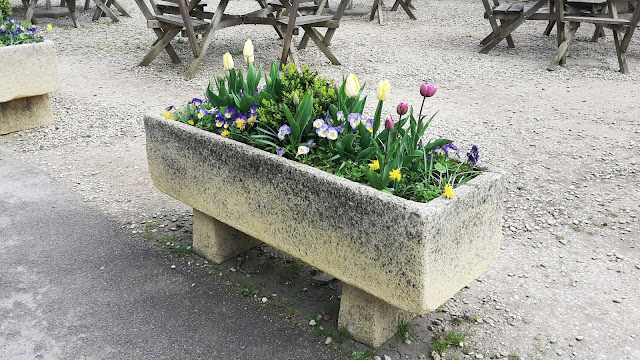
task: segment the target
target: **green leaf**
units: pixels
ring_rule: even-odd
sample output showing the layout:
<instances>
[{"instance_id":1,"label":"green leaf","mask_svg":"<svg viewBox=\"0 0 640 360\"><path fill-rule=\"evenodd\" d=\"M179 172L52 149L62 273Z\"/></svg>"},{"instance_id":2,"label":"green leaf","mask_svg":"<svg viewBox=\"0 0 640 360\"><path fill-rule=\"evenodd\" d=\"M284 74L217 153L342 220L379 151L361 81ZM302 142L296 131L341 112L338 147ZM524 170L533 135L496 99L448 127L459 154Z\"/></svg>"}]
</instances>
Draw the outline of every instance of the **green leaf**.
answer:
<instances>
[{"instance_id":1,"label":"green leaf","mask_svg":"<svg viewBox=\"0 0 640 360\"><path fill-rule=\"evenodd\" d=\"M294 119L287 105L285 103L283 106L283 110L291 128L291 138L296 140L297 141L293 144L296 145L299 143L300 133L300 128L298 124Z\"/></svg>"},{"instance_id":2,"label":"green leaf","mask_svg":"<svg viewBox=\"0 0 640 360\"><path fill-rule=\"evenodd\" d=\"M296 112L295 119L300 130L300 135L307 132L307 128L310 124L310 119L312 114L313 106L313 97L311 91L307 91L304 96L298 107ZM300 143L300 136L295 139Z\"/></svg>"},{"instance_id":3,"label":"green leaf","mask_svg":"<svg viewBox=\"0 0 640 360\"><path fill-rule=\"evenodd\" d=\"M245 94L240 100L238 107L239 108L241 112L246 113L250 110L251 106L255 105L255 98L252 96Z\"/></svg>"},{"instance_id":4,"label":"green leaf","mask_svg":"<svg viewBox=\"0 0 640 360\"><path fill-rule=\"evenodd\" d=\"M436 147L442 146L448 143L452 142L452 140L446 139L438 139L438 140L431 142L430 142L423 147L423 149L425 152L426 153L431 151Z\"/></svg>"},{"instance_id":5,"label":"green leaf","mask_svg":"<svg viewBox=\"0 0 640 360\"><path fill-rule=\"evenodd\" d=\"M371 139L372 134L369 131L364 124L365 123L361 121L357 128L357 130L360 136L360 143L363 148L368 148L370 147Z\"/></svg>"},{"instance_id":6,"label":"green leaf","mask_svg":"<svg viewBox=\"0 0 640 360\"><path fill-rule=\"evenodd\" d=\"M447 167L441 163L439 162L434 165L435 170L441 173L446 173L447 171Z\"/></svg>"},{"instance_id":7,"label":"green leaf","mask_svg":"<svg viewBox=\"0 0 640 360\"><path fill-rule=\"evenodd\" d=\"M345 152L352 154L355 152L354 144L353 143L357 136L356 134L349 134L345 136L344 136L341 141L339 141L340 145L341 145Z\"/></svg>"},{"instance_id":8,"label":"green leaf","mask_svg":"<svg viewBox=\"0 0 640 360\"><path fill-rule=\"evenodd\" d=\"M363 160L369 160L376 152L376 148L374 147L370 147L362 151L356 156L356 160L357 162L361 162Z\"/></svg>"},{"instance_id":9,"label":"green leaf","mask_svg":"<svg viewBox=\"0 0 640 360\"><path fill-rule=\"evenodd\" d=\"M377 173L370 169L366 169L368 170L365 170L365 173L369 182L369 185L376 189L381 190L384 188L383 182L380 179Z\"/></svg>"},{"instance_id":10,"label":"green leaf","mask_svg":"<svg viewBox=\"0 0 640 360\"><path fill-rule=\"evenodd\" d=\"M377 106L374 118L373 130L373 134L377 134L378 130L380 126L381 119L381 115L383 103L382 101L379 101Z\"/></svg>"}]
</instances>

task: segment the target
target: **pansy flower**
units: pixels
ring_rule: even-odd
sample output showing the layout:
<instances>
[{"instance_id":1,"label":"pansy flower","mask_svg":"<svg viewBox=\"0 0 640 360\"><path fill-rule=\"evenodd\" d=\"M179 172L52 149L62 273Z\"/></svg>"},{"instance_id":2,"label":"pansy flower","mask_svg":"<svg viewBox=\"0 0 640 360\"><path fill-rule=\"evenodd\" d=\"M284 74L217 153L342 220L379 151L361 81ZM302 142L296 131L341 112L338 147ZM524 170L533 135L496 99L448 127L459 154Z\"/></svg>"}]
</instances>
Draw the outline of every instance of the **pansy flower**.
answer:
<instances>
[{"instance_id":1,"label":"pansy flower","mask_svg":"<svg viewBox=\"0 0 640 360\"><path fill-rule=\"evenodd\" d=\"M477 163L479 159L479 151L477 146L475 145L473 145L470 151L470 152L467 153L467 157L471 165L472 166L476 166Z\"/></svg>"},{"instance_id":2,"label":"pansy flower","mask_svg":"<svg viewBox=\"0 0 640 360\"><path fill-rule=\"evenodd\" d=\"M198 98L194 98L190 101L196 106L200 106L203 102L204 101Z\"/></svg>"},{"instance_id":3,"label":"pansy flower","mask_svg":"<svg viewBox=\"0 0 640 360\"><path fill-rule=\"evenodd\" d=\"M298 155L303 155L307 154L310 150L310 148L306 146L298 146L298 152L297 150Z\"/></svg>"},{"instance_id":4,"label":"pansy flower","mask_svg":"<svg viewBox=\"0 0 640 360\"><path fill-rule=\"evenodd\" d=\"M331 127L326 130L326 137L331 140L336 140L338 137L338 131L333 127Z\"/></svg>"},{"instance_id":5,"label":"pansy flower","mask_svg":"<svg viewBox=\"0 0 640 360\"><path fill-rule=\"evenodd\" d=\"M197 113L197 118L200 119L201 119L208 114L208 113L207 109L204 108L200 108Z\"/></svg>"},{"instance_id":6,"label":"pansy flower","mask_svg":"<svg viewBox=\"0 0 640 360\"><path fill-rule=\"evenodd\" d=\"M232 118L234 114L235 114L237 110L235 108L229 107L224 111L223 116L227 119L228 119Z\"/></svg>"},{"instance_id":7,"label":"pansy flower","mask_svg":"<svg viewBox=\"0 0 640 360\"><path fill-rule=\"evenodd\" d=\"M225 123L224 117L223 114L219 113L218 113L216 117L216 124L215 122L216 127L221 128Z\"/></svg>"},{"instance_id":8,"label":"pansy flower","mask_svg":"<svg viewBox=\"0 0 640 360\"><path fill-rule=\"evenodd\" d=\"M370 119L366 120L364 125L369 132L373 132L373 119Z\"/></svg>"},{"instance_id":9,"label":"pansy flower","mask_svg":"<svg viewBox=\"0 0 640 360\"><path fill-rule=\"evenodd\" d=\"M276 154L281 157L283 156L283 148L281 147L277 147L276 150Z\"/></svg>"},{"instance_id":10,"label":"pansy flower","mask_svg":"<svg viewBox=\"0 0 640 360\"><path fill-rule=\"evenodd\" d=\"M329 128L327 124L323 124L322 126L316 129L316 134L321 137L324 138L328 137L327 136L327 129Z\"/></svg>"},{"instance_id":11,"label":"pansy flower","mask_svg":"<svg viewBox=\"0 0 640 360\"><path fill-rule=\"evenodd\" d=\"M285 136L290 134L291 132L291 128L287 125L282 125L279 129L279 130L277 135L280 140L284 140Z\"/></svg>"},{"instance_id":12,"label":"pansy flower","mask_svg":"<svg viewBox=\"0 0 640 360\"><path fill-rule=\"evenodd\" d=\"M313 127L316 129L320 128L322 125L326 124L324 120L322 119L316 119L313 123Z\"/></svg>"},{"instance_id":13,"label":"pansy flower","mask_svg":"<svg viewBox=\"0 0 640 360\"><path fill-rule=\"evenodd\" d=\"M163 116L167 119L174 120L175 118L172 112L174 106L168 106L165 110Z\"/></svg>"},{"instance_id":14,"label":"pansy flower","mask_svg":"<svg viewBox=\"0 0 640 360\"><path fill-rule=\"evenodd\" d=\"M359 124L360 124L362 117L363 116L359 113L350 113L347 117L347 119L352 129L356 129Z\"/></svg>"}]
</instances>

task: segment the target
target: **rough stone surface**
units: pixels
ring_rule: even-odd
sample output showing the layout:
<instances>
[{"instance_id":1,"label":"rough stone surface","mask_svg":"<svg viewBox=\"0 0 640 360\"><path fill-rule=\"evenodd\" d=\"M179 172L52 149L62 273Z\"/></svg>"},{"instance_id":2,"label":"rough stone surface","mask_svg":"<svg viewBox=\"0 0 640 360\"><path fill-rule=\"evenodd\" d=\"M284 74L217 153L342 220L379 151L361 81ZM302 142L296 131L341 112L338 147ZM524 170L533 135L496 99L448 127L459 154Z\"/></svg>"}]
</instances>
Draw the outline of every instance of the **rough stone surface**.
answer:
<instances>
[{"instance_id":1,"label":"rough stone surface","mask_svg":"<svg viewBox=\"0 0 640 360\"><path fill-rule=\"evenodd\" d=\"M219 264L262 243L230 226L225 224L206 214L194 209L193 242L193 247L195 251L211 261Z\"/></svg>"},{"instance_id":2,"label":"rough stone surface","mask_svg":"<svg viewBox=\"0 0 640 360\"><path fill-rule=\"evenodd\" d=\"M490 267L496 258L502 236L501 229L502 196L505 188L504 176L497 172L488 172L456 189L456 197L450 200L439 198L425 204L408 201L251 147L183 124L147 115L145 122L149 168L154 184L162 191L220 221L295 257L401 309L422 315L434 310Z\"/></svg>"},{"instance_id":3,"label":"rough stone surface","mask_svg":"<svg viewBox=\"0 0 640 360\"><path fill-rule=\"evenodd\" d=\"M55 45L50 41L45 41L41 43L26 44L2 47L0 49L0 77L3 81L0 91L0 103L20 98L51 93L57 91L60 86L60 80L58 72ZM11 79L7 82L5 79Z\"/></svg>"},{"instance_id":4,"label":"rough stone surface","mask_svg":"<svg viewBox=\"0 0 640 360\"><path fill-rule=\"evenodd\" d=\"M0 135L51 124L55 121L55 118L48 94L16 99L6 102L0 102Z\"/></svg>"},{"instance_id":5,"label":"rough stone surface","mask_svg":"<svg viewBox=\"0 0 640 360\"><path fill-rule=\"evenodd\" d=\"M343 285L338 322L338 327L346 327L352 337L356 340L375 348L379 347L392 337L396 331L398 324L403 321L408 322L414 317L413 313L402 310L387 303L355 287L345 284Z\"/></svg>"}]
</instances>

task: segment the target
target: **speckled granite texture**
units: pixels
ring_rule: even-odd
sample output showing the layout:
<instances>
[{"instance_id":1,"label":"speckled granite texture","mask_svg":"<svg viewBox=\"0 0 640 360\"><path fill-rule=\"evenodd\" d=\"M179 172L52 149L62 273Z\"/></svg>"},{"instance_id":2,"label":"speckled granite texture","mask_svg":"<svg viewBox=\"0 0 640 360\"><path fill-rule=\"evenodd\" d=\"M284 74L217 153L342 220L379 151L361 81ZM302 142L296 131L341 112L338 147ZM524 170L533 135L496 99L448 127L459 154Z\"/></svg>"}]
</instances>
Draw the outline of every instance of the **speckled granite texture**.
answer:
<instances>
[{"instance_id":1,"label":"speckled granite texture","mask_svg":"<svg viewBox=\"0 0 640 360\"><path fill-rule=\"evenodd\" d=\"M417 314L430 313L462 288L482 274L494 263L502 239L501 228L502 198L505 191L504 175L494 171L485 173L455 190L456 196L450 200L439 198L425 204L405 200L321 171L184 124L154 116L145 116L149 168L155 185L163 192L222 222L309 264L400 309Z\"/></svg>"},{"instance_id":2,"label":"speckled granite texture","mask_svg":"<svg viewBox=\"0 0 640 360\"><path fill-rule=\"evenodd\" d=\"M0 79L3 79L0 88L0 103L9 101L15 99L46 94L57 91L60 86L60 80L58 72L55 46L53 42L49 41L44 42L0 47Z\"/></svg>"}]
</instances>

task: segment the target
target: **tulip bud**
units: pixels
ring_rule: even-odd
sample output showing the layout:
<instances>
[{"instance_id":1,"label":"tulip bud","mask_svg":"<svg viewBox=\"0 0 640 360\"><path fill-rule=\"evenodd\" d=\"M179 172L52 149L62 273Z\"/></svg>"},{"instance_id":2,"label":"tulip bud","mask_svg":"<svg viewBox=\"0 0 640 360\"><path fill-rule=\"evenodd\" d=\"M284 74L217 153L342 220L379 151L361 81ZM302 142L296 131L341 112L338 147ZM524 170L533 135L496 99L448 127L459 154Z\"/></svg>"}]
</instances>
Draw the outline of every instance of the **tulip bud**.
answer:
<instances>
[{"instance_id":1,"label":"tulip bud","mask_svg":"<svg viewBox=\"0 0 640 360\"><path fill-rule=\"evenodd\" d=\"M245 42L243 52L244 58L246 63L253 63L254 59L254 48L250 39L249 39Z\"/></svg>"},{"instance_id":2,"label":"tulip bud","mask_svg":"<svg viewBox=\"0 0 640 360\"><path fill-rule=\"evenodd\" d=\"M292 97L293 103L294 103L296 107L300 104L300 99L299 101L298 93L296 92L294 92Z\"/></svg>"},{"instance_id":3,"label":"tulip bud","mask_svg":"<svg viewBox=\"0 0 640 360\"><path fill-rule=\"evenodd\" d=\"M232 57L230 53L228 52L223 55L223 63L225 70L230 70L234 68L234 65Z\"/></svg>"},{"instance_id":4,"label":"tulip bud","mask_svg":"<svg viewBox=\"0 0 640 360\"><path fill-rule=\"evenodd\" d=\"M394 121L391 119L386 119L384 124L386 131L387 129L390 133L394 128Z\"/></svg>"},{"instance_id":5,"label":"tulip bud","mask_svg":"<svg viewBox=\"0 0 640 360\"><path fill-rule=\"evenodd\" d=\"M425 82L425 83L422 84L420 88L420 94L424 97L432 97L436 93L437 89L436 87L432 85Z\"/></svg>"},{"instance_id":6,"label":"tulip bud","mask_svg":"<svg viewBox=\"0 0 640 360\"><path fill-rule=\"evenodd\" d=\"M400 102L397 107L397 112L400 116L405 115L408 111L408 104L403 102Z\"/></svg>"},{"instance_id":7,"label":"tulip bud","mask_svg":"<svg viewBox=\"0 0 640 360\"><path fill-rule=\"evenodd\" d=\"M345 90L345 92L348 97L354 97L358 95L360 88L356 76L350 73L346 79Z\"/></svg>"},{"instance_id":8,"label":"tulip bud","mask_svg":"<svg viewBox=\"0 0 640 360\"><path fill-rule=\"evenodd\" d=\"M379 101L385 101L388 99L390 92L390 84L388 80L383 80L385 81L380 81L377 91L377 97Z\"/></svg>"}]
</instances>

